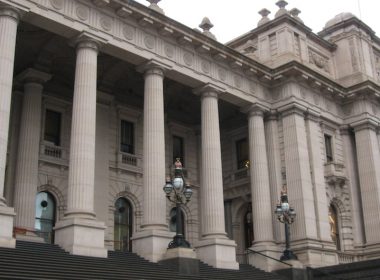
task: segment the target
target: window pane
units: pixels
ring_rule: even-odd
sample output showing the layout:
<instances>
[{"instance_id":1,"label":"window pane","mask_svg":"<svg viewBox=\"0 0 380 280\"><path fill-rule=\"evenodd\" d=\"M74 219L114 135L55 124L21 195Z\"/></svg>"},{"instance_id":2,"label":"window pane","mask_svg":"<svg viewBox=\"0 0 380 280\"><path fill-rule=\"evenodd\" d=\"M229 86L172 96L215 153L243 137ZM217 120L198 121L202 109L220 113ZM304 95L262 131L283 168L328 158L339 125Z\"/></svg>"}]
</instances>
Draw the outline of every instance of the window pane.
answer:
<instances>
[{"instance_id":1,"label":"window pane","mask_svg":"<svg viewBox=\"0 0 380 280\"><path fill-rule=\"evenodd\" d=\"M245 138L236 142L236 148L237 164L237 168L240 169L245 168L248 160L248 143L246 138Z\"/></svg>"},{"instance_id":2,"label":"window pane","mask_svg":"<svg viewBox=\"0 0 380 280\"><path fill-rule=\"evenodd\" d=\"M332 139L330 135L326 135L326 133L324 136L325 140L325 144L326 158L327 162L329 162L333 161L332 144Z\"/></svg>"},{"instance_id":3,"label":"window pane","mask_svg":"<svg viewBox=\"0 0 380 280\"><path fill-rule=\"evenodd\" d=\"M61 113L49 110L46 110L45 119L45 120L44 141L50 142L57 146L61 145L60 144L60 140L61 122Z\"/></svg>"},{"instance_id":4,"label":"window pane","mask_svg":"<svg viewBox=\"0 0 380 280\"><path fill-rule=\"evenodd\" d=\"M123 152L127 153L134 154L134 127L133 123L123 120L121 121L120 138L120 150Z\"/></svg>"},{"instance_id":5,"label":"window pane","mask_svg":"<svg viewBox=\"0 0 380 280\"><path fill-rule=\"evenodd\" d=\"M185 166L185 162L184 147L184 141L182 137L174 136L173 137L173 164L176 160L176 158L180 158L180 160L182 164L182 166Z\"/></svg>"}]
</instances>

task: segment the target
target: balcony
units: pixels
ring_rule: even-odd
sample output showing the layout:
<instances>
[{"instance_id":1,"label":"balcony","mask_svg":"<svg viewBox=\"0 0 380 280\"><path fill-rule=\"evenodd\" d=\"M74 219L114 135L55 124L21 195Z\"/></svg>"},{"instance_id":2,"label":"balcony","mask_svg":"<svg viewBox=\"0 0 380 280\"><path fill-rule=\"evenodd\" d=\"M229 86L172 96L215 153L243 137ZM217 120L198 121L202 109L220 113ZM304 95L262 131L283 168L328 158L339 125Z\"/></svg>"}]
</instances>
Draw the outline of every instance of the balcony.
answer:
<instances>
[{"instance_id":1,"label":"balcony","mask_svg":"<svg viewBox=\"0 0 380 280\"><path fill-rule=\"evenodd\" d=\"M57 146L53 143L48 142L46 141L42 141L40 145L40 159L43 161L54 164L67 166L68 164L68 154L67 149L61 146Z\"/></svg>"},{"instance_id":2,"label":"balcony","mask_svg":"<svg viewBox=\"0 0 380 280\"><path fill-rule=\"evenodd\" d=\"M123 170L141 174L142 172L142 161L141 157L134 154L125 153L123 152L119 152L118 155L117 163L117 167L121 170Z\"/></svg>"},{"instance_id":3,"label":"balcony","mask_svg":"<svg viewBox=\"0 0 380 280\"><path fill-rule=\"evenodd\" d=\"M343 164L339 163L331 162L329 162L325 164L324 169L324 174L326 179L329 184L344 184L347 179L345 173L345 168Z\"/></svg>"}]
</instances>

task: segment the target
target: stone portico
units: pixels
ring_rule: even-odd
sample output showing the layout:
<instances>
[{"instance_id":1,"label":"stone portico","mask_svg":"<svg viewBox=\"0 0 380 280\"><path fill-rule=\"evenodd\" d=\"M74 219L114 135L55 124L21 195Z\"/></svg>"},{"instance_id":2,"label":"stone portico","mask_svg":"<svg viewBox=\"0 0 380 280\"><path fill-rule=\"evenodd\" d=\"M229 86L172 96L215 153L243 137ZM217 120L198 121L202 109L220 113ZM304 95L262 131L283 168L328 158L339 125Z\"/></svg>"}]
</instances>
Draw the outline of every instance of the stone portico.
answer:
<instances>
[{"instance_id":1,"label":"stone portico","mask_svg":"<svg viewBox=\"0 0 380 280\"><path fill-rule=\"evenodd\" d=\"M180 156L183 162L185 178L191 184L194 194L190 203L183 207L184 234L195 250L196 257L214 267L236 269L247 249L279 259L284 247L284 230L273 214L283 184L287 186L290 202L297 212L296 220L291 226L291 245L301 264L315 267L380 257L379 217L380 211L380 128L380 78L379 74L380 40L368 26L351 14L345 12L330 20L319 34L313 33L300 18L298 9L287 10L287 1L277 1L279 8L272 20L267 9L260 10L262 17L256 28L224 45L212 33L212 22L205 17L200 25L202 31L192 29L167 17L156 0L146 7L134 1L0 0L0 173L0 246L14 247L17 235L30 235L54 242L72 254L107 257L107 250L126 248L151 261L158 262L164 258L176 219L162 189L166 177L173 175L173 158ZM257 254L248 254L250 264L269 271L280 268L274 261ZM54 206L36 203L36 195L45 194ZM41 215L52 210L51 219Z\"/></svg>"}]
</instances>

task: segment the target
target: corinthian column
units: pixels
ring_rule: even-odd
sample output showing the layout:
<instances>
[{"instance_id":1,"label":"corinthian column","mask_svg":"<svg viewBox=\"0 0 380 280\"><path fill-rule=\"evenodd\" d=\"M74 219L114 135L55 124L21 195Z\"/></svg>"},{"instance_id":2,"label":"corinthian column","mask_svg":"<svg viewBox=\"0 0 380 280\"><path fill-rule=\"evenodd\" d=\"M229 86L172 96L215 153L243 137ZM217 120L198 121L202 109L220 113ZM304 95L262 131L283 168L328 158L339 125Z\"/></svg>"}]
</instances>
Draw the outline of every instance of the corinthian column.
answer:
<instances>
[{"instance_id":1,"label":"corinthian column","mask_svg":"<svg viewBox=\"0 0 380 280\"><path fill-rule=\"evenodd\" d=\"M169 67L156 61L151 61L137 68L139 71L144 73L145 84L144 85L144 112L143 145L143 169L144 173L143 178L144 195L143 208L144 212L142 230L133 235L133 244L134 252L151 261L156 262L163 258L169 243L172 238L172 234L168 232L168 227L166 221L166 198L163 189L165 182L165 147L163 87L164 71Z\"/></svg>"},{"instance_id":2,"label":"corinthian column","mask_svg":"<svg viewBox=\"0 0 380 280\"><path fill-rule=\"evenodd\" d=\"M250 166L251 182L251 192L252 206L254 238L254 244L267 243L273 243L273 228L272 219L274 206L272 207L269 181L268 166L264 125L263 117L265 112L259 107L253 107L249 113L248 121L249 143Z\"/></svg>"},{"instance_id":3,"label":"corinthian column","mask_svg":"<svg viewBox=\"0 0 380 280\"><path fill-rule=\"evenodd\" d=\"M197 247L198 254L201 260L215 267L222 268L238 269L235 255L236 243L226 238L224 215L223 183L222 176L221 151L220 138L218 104L218 96L220 89L211 85L206 86L196 91L201 94L201 128L202 132L201 141L201 202L202 238Z\"/></svg>"},{"instance_id":4,"label":"corinthian column","mask_svg":"<svg viewBox=\"0 0 380 280\"><path fill-rule=\"evenodd\" d=\"M103 257L107 257L107 252L104 247L104 224L100 222L96 221L94 210L94 190L96 115L97 75L97 54L101 43L88 34L82 34L75 40L77 53L74 89L73 111L71 133L68 189L67 208L65 215L65 219L57 224L56 229L56 243L60 245L68 251L74 254Z\"/></svg>"},{"instance_id":5,"label":"corinthian column","mask_svg":"<svg viewBox=\"0 0 380 280\"><path fill-rule=\"evenodd\" d=\"M38 180L38 166L40 138L41 120L41 101L42 97L43 83L50 79L51 75L32 69L26 69L17 79L24 83L24 93L22 109L17 160L15 182L15 189L14 204L17 215L15 219L15 226L30 229L34 229L35 217L35 197L37 192Z\"/></svg>"},{"instance_id":6,"label":"corinthian column","mask_svg":"<svg viewBox=\"0 0 380 280\"><path fill-rule=\"evenodd\" d=\"M13 208L6 207L6 201L4 197L5 171L7 152L9 125L13 76L15 49L17 31L17 27L20 15L18 10L7 6L0 6L0 88L0 168L0 222L1 226L0 233L0 247L15 247L15 241L12 236L14 211Z\"/></svg>"}]
</instances>

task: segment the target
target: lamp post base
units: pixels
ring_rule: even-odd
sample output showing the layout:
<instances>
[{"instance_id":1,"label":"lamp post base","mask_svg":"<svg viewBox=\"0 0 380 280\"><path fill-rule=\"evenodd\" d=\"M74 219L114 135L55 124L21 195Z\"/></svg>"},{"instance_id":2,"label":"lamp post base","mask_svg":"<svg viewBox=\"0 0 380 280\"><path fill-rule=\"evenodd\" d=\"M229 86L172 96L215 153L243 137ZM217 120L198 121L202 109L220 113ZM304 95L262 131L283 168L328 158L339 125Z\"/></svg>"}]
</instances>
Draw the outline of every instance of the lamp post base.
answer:
<instances>
[{"instance_id":1,"label":"lamp post base","mask_svg":"<svg viewBox=\"0 0 380 280\"><path fill-rule=\"evenodd\" d=\"M174 236L173 240L169 243L168 248L168 249L177 248L191 248L190 243L186 240L182 234L178 234Z\"/></svg>"},{"instance_id":2,"label":"lamp post base","mask_svg":"<svg viewBox=\"0 0 380 280\"><path fill-rule=\"evenodd\" d=\"M281 261L292 260L298 260L297 256L290 250L289 249L285 249L283 253L283 254L280 259Z\"/></svg>"}]
</instances>

